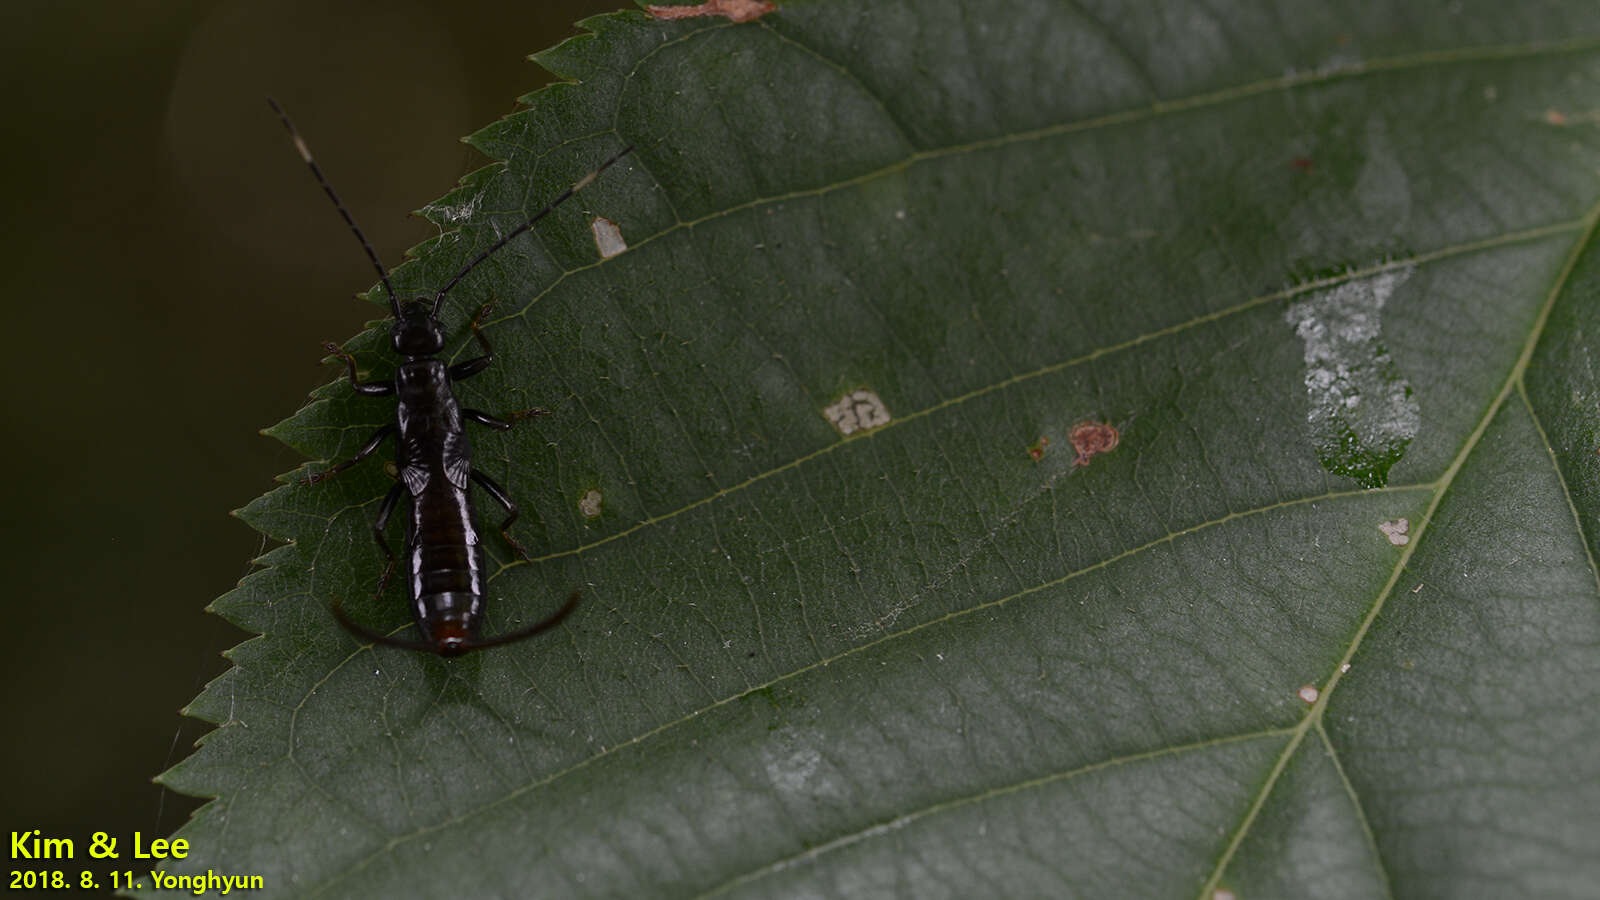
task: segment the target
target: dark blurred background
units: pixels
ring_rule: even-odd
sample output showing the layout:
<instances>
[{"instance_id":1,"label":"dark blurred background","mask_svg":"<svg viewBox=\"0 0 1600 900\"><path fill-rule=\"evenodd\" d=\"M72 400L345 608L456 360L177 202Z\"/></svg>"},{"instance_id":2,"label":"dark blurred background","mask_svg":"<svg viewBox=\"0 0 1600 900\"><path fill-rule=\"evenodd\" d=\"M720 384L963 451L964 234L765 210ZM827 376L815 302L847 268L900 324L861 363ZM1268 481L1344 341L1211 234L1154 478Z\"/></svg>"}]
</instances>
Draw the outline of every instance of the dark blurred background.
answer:
<instances>
[{"instance_id":1,"label":"dark blurred background","mask_svg":"<svg viewBox=\"0 0 1600 900\"><path fill-rule=\"evenodd\" d=\"M335 370L319 365L321 340L346 338L381 312L351 296L375 280L365 258L307 172L264 100L271 93L291 112L325 170L389 265L435 229L409 214L488 161L457 139L515 109L515 98L550 81L526 56L576 34L575 20L621 6L621 0L291 2L147 0L9 0L0 14L6 224L0 258L5 314L3 453L6 527L0 545L7 638L3 662L10 736L0 750L8 780L4 828L79 838L81 864L89 833L166 835L184 822L198 801L164 792L149 778L186 755L207 727L176 712L229 664L219 654L248 636L202 609L233 586L266 544L227 511L246 504L299 462L297 455L256 431L291 414Z\"/></svg>"}]
</instances>

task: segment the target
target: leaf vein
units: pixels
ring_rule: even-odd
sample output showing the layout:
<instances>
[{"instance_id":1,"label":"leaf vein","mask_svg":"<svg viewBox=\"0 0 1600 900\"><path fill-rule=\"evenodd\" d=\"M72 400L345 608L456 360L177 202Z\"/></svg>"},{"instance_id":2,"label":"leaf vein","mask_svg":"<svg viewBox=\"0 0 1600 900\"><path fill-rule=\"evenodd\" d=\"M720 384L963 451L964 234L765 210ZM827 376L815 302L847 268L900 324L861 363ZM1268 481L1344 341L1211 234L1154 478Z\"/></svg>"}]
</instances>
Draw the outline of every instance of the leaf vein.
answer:
<instances>
[{"instance_id":1,"label":"leaf vein","mask_svg":"<svg viewBox=\"0 0 1600 900\"><path fill-rule=\"evenodd\" d=\"M1569 486L1539 414L1527 394L1525 381L1519 377L1518 392L1521 399L1528 411L1550 460L1553 469L1561 487L1575 526L1580 543L1584 548L1586 558L1591 574L1595 577L1597 592L1600 592L1600 567L1597 563Z\"/></svg>"},{"instance_id":2,"label":"leaf vein","mask_svg":"<svg viewBox=\"0 0 1600 900\"><path fill-rule=\"evenodd\" d=\"M1388 870L1377 845L1376 838L1363 804L1343 765L1341 760L1327 733L1324 723L1319 720L1316 725L1317 732L1342 786L1349 798L1365 839L1385 888L1385 896L1393 900L1394 896L1393 889Z\"/></svg>"}]
</instances>

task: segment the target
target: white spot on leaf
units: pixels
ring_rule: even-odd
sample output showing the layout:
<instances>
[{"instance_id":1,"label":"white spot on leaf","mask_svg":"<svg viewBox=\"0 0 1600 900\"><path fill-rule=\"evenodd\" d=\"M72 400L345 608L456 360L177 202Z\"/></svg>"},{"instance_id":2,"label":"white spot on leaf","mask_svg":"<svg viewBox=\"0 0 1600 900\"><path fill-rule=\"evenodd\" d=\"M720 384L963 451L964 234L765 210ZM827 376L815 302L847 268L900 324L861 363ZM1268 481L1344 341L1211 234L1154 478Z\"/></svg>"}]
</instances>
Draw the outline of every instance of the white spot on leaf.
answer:
<instances>
[{"instance_id":1,"label":"white spot on leaf","mask_svg":"<svg viewBox=\"0 0 1600 900\"><path fill-rule=\"evenodd\" d=\"M1420 411L1411 389L1380 340L1380 312L1395 291L1410 275L1409 268L1347 282L1290 305L1285 317L1304 343L1304 382L1309 402L1307 422L1321 462L1330 472L1355 478L1365 487L1383 487L1391 466L1399 460L1420 426Z\"/></svg>"},{"instance_id":2,"label":"white spot on leaf","mask_svg":"<svg viewBox=\"0 0 1600 900\"><path fill-rule=\"evenodd\" d=\"M595 217L590 224L599 254L603 258L615 257L628 249L617 225L609 219L602 217Z\"/></svg>"},{"instance_id":3,"label":"white spot on leaf","mask_svg":"<svg viewBox=\"0 0 1600 900\"><path fill-rule=\"evenodd\" d=\"M1297 693L1298 697L1303 701L1307 703L1315 703L1318 699L1320 695L1319 689L1315 686L1311 685L1305 685L1300 688Z\"/></svg>"},{"instance_id":4,"label":"white spot on leaf","mask_svg":"<svg viewBox=\"0 0 1600 900\"><path fill-rule=\"evenodd\" d=\"M1410 540L1409 532L1409 521L1406 517L1388 521L1379 524L1379 530L1385 534L1392 545L1401 546L1408 544Z\"/></svg>"},{"instance_id":5,"label":"white spot on leaf","mask_svg":"<svg viewBox=\"0 0 1600 900\"><path fill-rule=\"evenodd\" d=\"M892 420L889 412L878 395L870 390L862 389L847 393L837 401L823 410L824 415L842 435L847 436L855 432L870 430L887 424Z\"/></svg>"}]
</instances>

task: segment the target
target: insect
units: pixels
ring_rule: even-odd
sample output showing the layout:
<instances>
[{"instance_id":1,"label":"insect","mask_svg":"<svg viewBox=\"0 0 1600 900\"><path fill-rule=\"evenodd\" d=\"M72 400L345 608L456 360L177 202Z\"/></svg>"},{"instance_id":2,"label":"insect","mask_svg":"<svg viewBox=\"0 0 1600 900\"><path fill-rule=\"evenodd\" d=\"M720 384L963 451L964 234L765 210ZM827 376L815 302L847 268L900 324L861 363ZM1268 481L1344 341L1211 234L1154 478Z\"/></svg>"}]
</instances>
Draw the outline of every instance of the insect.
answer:
<instances>
[{"instance_id":1,"label":"insect","mask_svg":"<svg viewBox=\"0 0 1600 900\"><path fill-rule=\"evenodd\" d=\"M523 233L632 150L629 146L603 163L523 223L474 257L430 298L417 297L402 305L378 256L313 159L305 143L281 106L268 98L306 164L358 240L378 272L389 299L392 316L391 344L400 361L391 380L361 381L353 356L336 343L325 343L325 349L344 360L351 385L359 395L397 397L396 421L378 429L353 457L300 480L309 485L332 477L372 455L389 437L396 437L399 480L384 497L373 525L373 535L388 561L374 596L382 596L397 561L383 533L402 495L410 499L404 550L412 612L423 640L408 640L382 634L348 618L337 599L330 609L342 627L361 639L386 646L434 652L446 657L523 640L556 626L576 607L580 594L575 591L557 612L532 626L489 638L480 637L484 609L485 559L468 482L474 482L507 512L498 532L522 560L529 557L508 530L518 517L518 506L498 483L472 466L464 419L501 431L512 429L516 419L546 412L537 408L513 414L510 421L459 405L452 390L454 383L481 373L493 363L493 348L479 326L494 304L481 305L470 326L483 355L450 365L438 358L446 340L440 314L447 295L471 270Z\"/></svg>"}]
</instances>

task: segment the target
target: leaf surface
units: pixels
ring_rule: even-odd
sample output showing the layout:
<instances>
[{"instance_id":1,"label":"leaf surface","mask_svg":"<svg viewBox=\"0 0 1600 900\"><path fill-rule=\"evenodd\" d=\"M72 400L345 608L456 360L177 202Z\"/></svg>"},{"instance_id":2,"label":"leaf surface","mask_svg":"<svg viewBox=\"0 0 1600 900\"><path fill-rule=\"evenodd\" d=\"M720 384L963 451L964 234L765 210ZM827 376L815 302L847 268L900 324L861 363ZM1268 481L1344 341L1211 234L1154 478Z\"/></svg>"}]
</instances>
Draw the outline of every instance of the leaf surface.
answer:
<instances>
[{"instance_id":1,"label":"leaf surface","mask_svg":"<svg viewBox=\"0 0 1600 900\"><path fill-rule=\"evenodd\" d=\"M472 140L500 160L424 211L444 230L393 276L402 293L428 294L473 255L626 143L636 152L470 276L450 298L451 359L470 356L469 312L494 296L496 365L458 387L464 405L496 413L539 405L554 412L505 434L473 429L474 464L519 499L528 564L491 541L490 633L535 622L581 584L586 600L563 626L539 639L454 660L359 645L325 611L336 597L362 620L410 637L401 587L369 600L382 564L369 527L390 480L374 461L320 486L281 486L244 513L283 545L215 609L258 633L188 710L221 726L164 783L215 799L186 828L192 870L262 874L270 892L300 896L1155 897L1585 896L1600 882L1600 363L1600 24L1591 2L1302 5L817 2L793 2L752 24L607 16L538 60L567 79ZM273 434L315 459L347 459L394 411L335 382ZM365 368L382 377L393 365L382 326L351 342ZM615 222L628 250L602 258L590 222ZM1115 428L1115 446L1084 450L1084 422Z\"/></svg>"}]
</instances>

